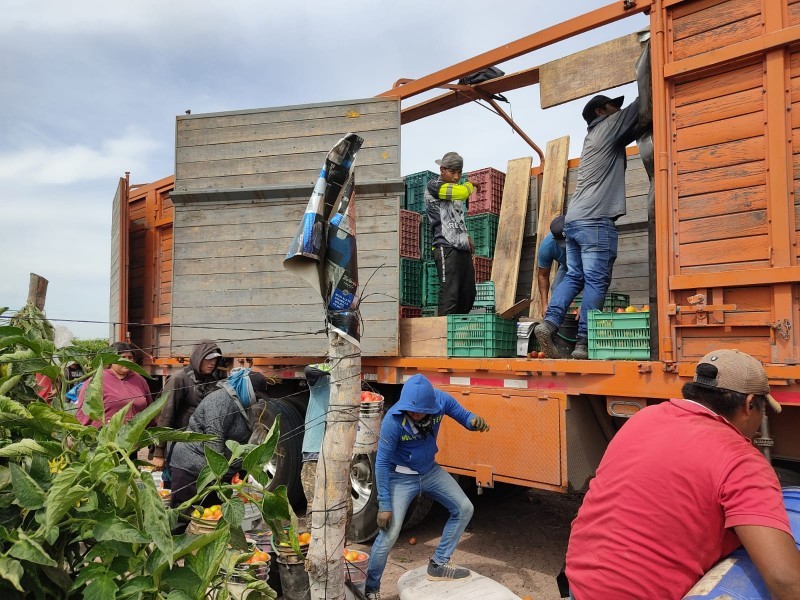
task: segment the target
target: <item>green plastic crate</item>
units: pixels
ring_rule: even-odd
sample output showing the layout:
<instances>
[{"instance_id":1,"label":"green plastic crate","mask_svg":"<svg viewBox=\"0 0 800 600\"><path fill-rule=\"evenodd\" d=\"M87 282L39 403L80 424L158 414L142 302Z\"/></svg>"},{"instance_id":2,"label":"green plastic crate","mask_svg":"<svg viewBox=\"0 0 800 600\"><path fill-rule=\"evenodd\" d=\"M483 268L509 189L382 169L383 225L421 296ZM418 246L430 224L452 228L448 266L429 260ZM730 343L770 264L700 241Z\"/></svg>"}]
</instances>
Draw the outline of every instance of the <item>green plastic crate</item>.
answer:
<instances>
[{"instance_id":1,"label":"green plastic crate","mask_svg":"<svg viewBox=\"0 0 800 600\"><path fill-rule=\"evenodd\" d=\"M422 305L438 307L440 284L436 267L435 262L431 260L423 263L422 270Z\"/></svg>"},{"instance_id":2,"label":"green plastic crate","mask_svg":"<svg viewBox=\"0 0 800 600\"><path fill-rule=\"evenodd\" d=\"M476 284L476 297L472 307L495 307L495 293L494 282L490 281L479 283Z\"/></svg>"},{"instance_id":3,"label":"green plastic crate","mask_svg":"<svg viewBox=\"0 0 800 600\"><path fill-rule=\"evenodd\" d=\"M400 258L400 266L399 270L400 274L400 305L405 306L421 306L422 301L421 278L421 271L422 265L421 261L414 259Z\"/></svg>"},{"instance_id":4,"label":"green plastic crate","mask_svg":"<svg viewBox=\"0 0 800 600\"><path fill-rule=\"evenodd\" d=\"M613 312L618 308L627 308L630 304L630 295L613 292L607 292L606 295L603 307L603 312ZM582 294L578 294L570 306L569 311L580 309L582 300Z\"/></svg>"},{"instance_id":5,"label":"green plastic crate","mask_svg":"<svg viewBox=\"0 0 800 600\"><path fill-rule=\"evenodd\" d=\"M438 308L437 306L428 306L426 307L422 307L422 317L433 317L437 316Z\"/></svg>"},{"instance_id":6,"label":"green plastic crate","mask_svg":"<svg viewBox=\"0 0 800 600\"><path fill-rule=\"evenodd\" d=\"M404 177L405 187L405 195L403 205L404 209L421 213L426 212L425 193L425 188L429 180L439 178L438 174L431 171L422 171Z\"/></svg>"},{"instance_id":7,"label":"green plastic crate","mask_svg":"<svg viewBox=\"0 0 800 600\"><path fill-rule=\"evenodd\" d=\"M433 260L432 245L432 234L429 222L427 217L424 213L422 216L420 230L420 241L421 261L428 261Z\"/></svg>"},{"instance_id":8,"label":"green plastic crate","mask_svg":"<svg viewBox=\"0 0 800 600\"><path fill-rule=\"evenodd\" d=\"M604 312L593 310L588 312L588 350L590 359L645 360L650 360L650 341L649 312L625 313Z\"/></svg>"},{"instance_id":9,"label":"green plastic crate","mask_svg":"<svg viewBox=\"0 0 800 600\"><path fill-rule=\"evenodd\" d=\"M494 250L497 234L499 215L488 213L466 217L466 224L468 232L475 246L475 251L476 255L489 258L493 258Z\"/></svg>"},{"instance_id":10,"label":"green plastic crate","mask_svg":"<svg viewBox=\"0 0 800 600\"><path fill-rule=\"evenodd\" d=\"M468 315L447 315L447 348L449 357L512 357L516 355L516 320L501 319L497 314L472 314Z\"/></svg>"}]
</instances>

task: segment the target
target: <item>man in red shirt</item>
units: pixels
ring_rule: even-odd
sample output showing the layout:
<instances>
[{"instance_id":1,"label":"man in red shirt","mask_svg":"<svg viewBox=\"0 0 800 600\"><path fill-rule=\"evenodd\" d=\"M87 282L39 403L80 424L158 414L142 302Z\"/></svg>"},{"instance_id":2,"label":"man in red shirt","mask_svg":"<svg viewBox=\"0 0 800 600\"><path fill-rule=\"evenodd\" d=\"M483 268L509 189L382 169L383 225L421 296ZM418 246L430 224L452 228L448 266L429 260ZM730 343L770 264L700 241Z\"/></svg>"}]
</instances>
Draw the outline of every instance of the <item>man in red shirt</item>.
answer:
<instances>
[{"instance_id":1,"label":"man in red shirt","mask_svg":"<svg viewBox=\"0 0 800 600\"><path fill-rule=\"evenodd\" d=\"M751 442L761 424L768 403L777 412L781 407L769 394L768 378L760 362L748 355L735 350L717 350L703 357L696 367L694 382L683 385L682 398L645 408L630 419L610 443L572 527L567 554L567 577L575 600L653 599L680 599L718 561L743 544L775 599L800 598L800 555L793 540L777 477L767 461Z\"/></svg>"}]
</instances>

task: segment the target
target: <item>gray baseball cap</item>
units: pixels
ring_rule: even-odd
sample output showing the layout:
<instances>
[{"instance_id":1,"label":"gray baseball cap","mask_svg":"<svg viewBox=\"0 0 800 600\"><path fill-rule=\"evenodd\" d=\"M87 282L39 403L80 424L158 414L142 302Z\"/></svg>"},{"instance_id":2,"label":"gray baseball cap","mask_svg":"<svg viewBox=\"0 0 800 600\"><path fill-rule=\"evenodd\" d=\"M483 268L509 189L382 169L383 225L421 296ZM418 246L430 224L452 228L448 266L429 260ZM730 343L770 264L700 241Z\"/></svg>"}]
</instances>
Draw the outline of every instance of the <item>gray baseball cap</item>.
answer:
<instances>
[{"instance_id":1,"label":"gray baseball cap","mask_svg":"<svg viewBox=\"0 0 800 600\"><path fill-rule=\"evenodd\" d=\"M459 171L463 169L463 158L456 152L447 152L442 158L435 161L436 164L448 169L453 170Z\"/></svg>"}]
</instances>

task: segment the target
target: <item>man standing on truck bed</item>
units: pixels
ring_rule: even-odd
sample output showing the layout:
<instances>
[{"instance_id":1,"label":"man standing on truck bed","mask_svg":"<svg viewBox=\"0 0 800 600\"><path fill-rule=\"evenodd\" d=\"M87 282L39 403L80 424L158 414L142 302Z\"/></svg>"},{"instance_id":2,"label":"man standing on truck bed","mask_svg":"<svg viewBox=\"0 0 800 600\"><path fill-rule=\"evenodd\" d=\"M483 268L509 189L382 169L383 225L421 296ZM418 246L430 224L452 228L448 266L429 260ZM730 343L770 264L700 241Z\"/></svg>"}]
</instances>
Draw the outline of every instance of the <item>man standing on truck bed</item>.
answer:
<instances>
[{"instance_id":1,"label":"man standing on truck bed","mask_svg":"<svg viewBox=\"0 0 800 600\"><path fill-rule=\"evenodd\" d=\"M565 218L568 269L564 280L553 293L542 323L535 328L534 332L542 350L550 358L561 358L553 339L575 297L583 290L576 345L571 357L578 359L588 359L587 311L602 309L606 293L611 281L613 265L617 255L618 235L615 221L626 212L625 181L626 157L625 147L634 140L639 112L639 98L624 109L620 110L624 97L611 98L598 94L585 105L582 115L588 126L579 165L576 189L569 203Z\"/></svg>"},{"instance_id":2,"label":"man standing on truck bed","mask_svg":"<svg viewBox=\"0 0 800 600\"><path fill-rule=\"evenodd\" d=\"M168 397L158 418L158 426L184 430L188 425L190 418L203 398L217 388L217 384L221 379L217 371L219 360L222 355L217 343L208 339L202 339L194 346L190 355L189 364L170 377L165 386L163 391ZM166 441L156 447L152 463L158 468L168 469L169 459Z\"/></svg>"},{"instance_id":3,"label":"man standing on truck bed","mask_svg":"<svg viewBox=\"0 0 800 600\"><path fill-rule=\"evenodd\" d=\"M380 600L380 583L389 552L398 538L408 507L416 496L423 493L444 506L450 513L439 544L427 568L427 578L433 580L454 580L469 577L470 571L451 563L450 558L473 513L473 506L453 477L434 461L438 449L436 440L442 420L446 414L469 430L482 432L490 430L483 418L466 410L450 395L434 388L427 378L419 374L411 377L403 386L399 400L387 413L382 422L375 469L379 503L377 521L380 531L372 547L365 586L366 595L369 600Z\"/></svg>"},{"instance_id":4,"label":"man standing on truck bed","mask_svg":"<svg viewBox=\"0 0 800 600\"><path fill-rule=\"evenodd\" d=\"M575 600L602 598L681 599L716 562L743 544L775 599L800 598L800 553L795 546L776 473L751 441L762 424L767 404L777 412L782 407L771 397L766 372L756 359L740 351L723 349L706 354L696 366L694 381L683 385L682 398L643 408L628 421L610 442L572 527L567 554L566 574Z\"/></svg>"},{"instance_id":5,"label":"man standing on truck bed","mask_svg":"<svg viewBox=\"0 0 800 600\"><path fill-rule=\"evenodd\" d=\"M435 161L440 167L440 178L428 182L425 193L426 211L432 234L434 259L440 284L438 310L438 316L444 316L450 314L466 314L470 312L476 296L475 274L473 262L474 245L467 231L464 217L467 211L466 202L471 193L480 186L469 181L459 185L463 168L463 159L457 152L448 152L440 159Z\"/></svg>"}]
</instances>

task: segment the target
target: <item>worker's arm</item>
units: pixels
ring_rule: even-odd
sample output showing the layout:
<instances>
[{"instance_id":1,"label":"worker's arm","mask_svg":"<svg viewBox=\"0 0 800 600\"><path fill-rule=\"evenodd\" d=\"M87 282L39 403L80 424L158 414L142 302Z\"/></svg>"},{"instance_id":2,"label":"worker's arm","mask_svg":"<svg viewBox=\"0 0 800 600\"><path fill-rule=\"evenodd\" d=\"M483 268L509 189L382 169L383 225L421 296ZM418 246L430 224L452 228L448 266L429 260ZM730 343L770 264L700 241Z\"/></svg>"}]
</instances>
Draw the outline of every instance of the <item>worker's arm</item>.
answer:
<instances>
[{"instance_id":1,"label":"worker's arm","mask_svg":"<svg viewBox=\"0 0 800 600\"><path fill-rule=\"evenodd\" d=\"M439 200L450 201L465 201L472 193L475 187L472 183L468 181L463 184L459 184L445 183L440 180L433 180L428 182L427 186L429 191L433 197Z\"/></svg>"},{"instance_id":2,"label":"worker's arm","mask_svg":"<svg viewBox=\"0 0 800 600\"><path fill-rule=\"evenodd\" d=\"M539 267L537 273L537 280L540 297L540 313L543 317L546 312L549 300L550 282L550 277L551 269Z\"/></svg>"},{"instance_id":3,"label":"worker's arm","mask_svg":"<svg viewBox=\"0 0 800 600\"><path fill-rule=\"evenodd\" d=\"M786 532L770 527L754 525L735 526L734 530L765 582L774 600L786 600L800 598L800 554L792 537Z\"/></svg>"}]
</instances>

